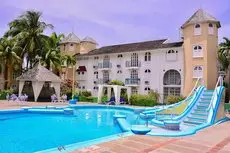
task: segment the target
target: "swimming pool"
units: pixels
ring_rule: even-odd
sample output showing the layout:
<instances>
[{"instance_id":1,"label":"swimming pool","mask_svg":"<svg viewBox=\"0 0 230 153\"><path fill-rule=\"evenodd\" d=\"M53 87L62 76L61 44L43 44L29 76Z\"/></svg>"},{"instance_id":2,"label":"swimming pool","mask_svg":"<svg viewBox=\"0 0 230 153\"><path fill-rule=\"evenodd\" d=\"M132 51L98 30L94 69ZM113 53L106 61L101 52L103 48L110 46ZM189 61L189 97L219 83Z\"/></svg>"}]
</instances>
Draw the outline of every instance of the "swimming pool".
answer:
<instances>
[{"instance_id":1,"label":"swimming pool","mask_svg":"<svg viewBox=\"0 0 230 153\"><path fill-rule=\"evenodd\" d=\"M113 115L118 114L122 115L126 115L126 119L130 124L134 123L137 117L132 109L127 109L111 107L74 107L74 115L56 114L52 113L48 114L33 112L20 111L16 113L12 112L0 112L0 152L9 153L29 153L43 150L51 148L56 148L60 146L64 146L70 144L77 143L100 138L108 136L123 133L119 127L113 119Z\"/></svg>"}]
</instances>

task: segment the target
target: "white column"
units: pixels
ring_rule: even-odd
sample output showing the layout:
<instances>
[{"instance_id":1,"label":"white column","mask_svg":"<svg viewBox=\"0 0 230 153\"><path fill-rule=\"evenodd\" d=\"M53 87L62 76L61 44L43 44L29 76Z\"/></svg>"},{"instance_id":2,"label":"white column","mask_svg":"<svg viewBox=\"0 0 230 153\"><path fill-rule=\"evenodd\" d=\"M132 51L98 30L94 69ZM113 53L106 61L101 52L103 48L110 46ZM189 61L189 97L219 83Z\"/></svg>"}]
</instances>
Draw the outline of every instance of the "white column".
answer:
<instances>
[{"instance_id":1,"label":"white column","mask_svg":"<svg viewBox=\"0 0 230 153\"><path fill-rule=\"evenodd\" d=\"M115 97L116 105L119 105L120 103L120 88L118 86L114 86L113 89L114 89L114 93Z\"/></svg>"},{"instance_id":2,"label":"white column","mask_svg":"<svg viewBox=\"0 0 230 153\"><path fill-rule=\"evenodd\" d=\"M34 101L37 102L37 99L39 96L44 83L44 82L33 81L32 84L34 95Z\"/></svg>"},{"instance_id":3,"label":"white column","mask_svg":"<svg viewBox=\"0 0 230 153\"><path fill-rule=\"evenodd\" d=\"M97 86L99 87L98 90L98 103L102 102L101 101L102 96L103 92L103 86L101 85Z\"/></svg>"},{"instance_id":4,"label":"white column","mask_svg":"<svg viewBox=\"0 0 230 153\"><path fill-rule=\"evenodd\" d=\"M52 82L53 86L55 90L55 92L57 96L58 102L60 99L60 82Z\"/></svg>"},{"instance_id":5,"label":"white column","mask_svg":"<svg viewBox=\"0 0 230 153\"><path fill-rule=\"evenodd\" d=\"M111 87L107 87L107 97L109 101L111 98L111 90L112 88Z\"/></svg>"},{"instance_id":6,"label":"white column","mask_svg":"<svg viewBox=\"0 0 230 153\"><path fill-rule=\"evenodd\" d=\"M24 81L19 81L19 89L18 96L21 96L24 85Z\"/></svg>"},{"instance_id":7,"label":"white column","mask_svg":"<svg viewBox=\"0 0 230 153\"><path fill-rule=\"evenodd\" d=\"M130 101L131 93L131 88L129 87L128 86L127 91L128 101Z\"/></svg>"}]
</instances>

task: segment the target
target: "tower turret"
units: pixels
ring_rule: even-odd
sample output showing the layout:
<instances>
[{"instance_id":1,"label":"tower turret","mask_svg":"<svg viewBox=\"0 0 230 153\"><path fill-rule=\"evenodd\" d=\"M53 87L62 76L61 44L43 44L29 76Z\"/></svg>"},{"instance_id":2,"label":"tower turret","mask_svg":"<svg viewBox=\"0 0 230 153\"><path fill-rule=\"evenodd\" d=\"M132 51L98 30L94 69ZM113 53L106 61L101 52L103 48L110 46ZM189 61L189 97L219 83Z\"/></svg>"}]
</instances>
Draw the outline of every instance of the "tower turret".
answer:
<instances>
[{"instance_id":1,"label":"tower turret","mask_svg":"<svg viewBox=\"0 0 230 153\"><path fill-rule=\"evenodd\" d=\"M185 70L184 89L184 95L188 95L192 89L197 78L201 78L205 86L209 89L213 89L215 86L217 78L217 61L218 39L218 30L221 26L219 21L215 18L203 10L199 9L183 24L181 28L183 33L184 45L184 61L185 67L184 65Z\"/></svg>"}]
</instances>

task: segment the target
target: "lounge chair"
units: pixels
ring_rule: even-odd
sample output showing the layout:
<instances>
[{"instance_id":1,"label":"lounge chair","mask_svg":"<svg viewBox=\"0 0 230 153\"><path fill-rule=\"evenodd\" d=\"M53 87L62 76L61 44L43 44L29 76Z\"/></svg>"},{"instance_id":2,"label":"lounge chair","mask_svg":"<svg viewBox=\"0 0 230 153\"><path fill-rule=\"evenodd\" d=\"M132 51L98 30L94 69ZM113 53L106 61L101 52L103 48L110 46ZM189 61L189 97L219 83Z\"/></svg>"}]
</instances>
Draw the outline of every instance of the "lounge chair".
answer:
<instances>
[{"instance_id":1,"label":"lounge chair","mask_svg":"<svg viewBox=\"0 0 230 153\"><path fill-rule=\"evenodd\" d=\"M109 101L108 101L103 104L111 105L115 105L116 104L115 97L111 97ZM123 98L120 98L120 104L125 104L125 102Z\"/></svg>"}]
</instances>

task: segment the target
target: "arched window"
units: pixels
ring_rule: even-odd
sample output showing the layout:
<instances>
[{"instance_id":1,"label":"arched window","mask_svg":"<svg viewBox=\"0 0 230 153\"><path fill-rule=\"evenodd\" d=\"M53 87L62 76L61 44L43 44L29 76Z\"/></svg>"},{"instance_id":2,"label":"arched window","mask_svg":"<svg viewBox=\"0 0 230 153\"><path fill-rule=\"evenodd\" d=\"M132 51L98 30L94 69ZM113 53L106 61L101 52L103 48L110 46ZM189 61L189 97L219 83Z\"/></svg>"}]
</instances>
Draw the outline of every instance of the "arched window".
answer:
<instances>
[{"instance_id":1,"label":"arched window","mask_svg":"<svg viewBox=\"0 0 230 153\"><path fill-rule=\"evenodd\" d=\"M200 24L196 24L194 27L194 35L201 35L201 28Z\"/></svg>"},{"instance_id":2,"label":"arched window","mask_svg":"<svg viewBox=\"0 0 230 153\"><path fill-rule=\"evenodd\" d=\"M177 54L178 52L171 49L172 50L168 50L166 53L166 60L169 61L176 61L177 59Z\"/></svg>"},{"instance_id":3,"label":"arched window","mask_svg":"<svg viewBox=\"0 0 230 153\"><path fill-rule=\"evenodd\" d=\"M151 53L150 52L146 52L145 55L145 61L151 61Z\"/></svg>"},{"instance_id":4,"label":"arched window","mask_svg":"<svg viewBox=\"0 0 230 153\"><path fill-rule=\"evenodd\" d=\"M170 50L166 53L168 54L175 53L175 51L174 50Z\"/></svg>"},{"instance_id":5,"label":"arched window","mask_svg":"<svg viewBox=\"0 0 230 153\"><path fill-rule=\"evenodd\" d=\"M179 96L181 91L181 77L180 73L176 70L169 70L164 74L163 81L163 86L164 96L164 100L170 95L174 95Z\"/></svg>"},{"instance_id":6,"label":"arched window","mask_svg":"<svg viewBox=\"0 0 230 153\"><path fill-rule=\"evenodd\" d=\"M212 23L209 23L208 28L208 34L213 35L214 33L214 28Z\"/></svg>"},{"instance_id":7,"label":"arched window","mask_svg":"<svg viewBox=\"0 0 230 153\"><path fill-rule=\"evenodd\" d=\"M150 87L145 87L145 91L150 91L151 90Z\"/></svg>"},{"instance_id":8,"label":"arched window","mask_svg":"<svg viewBox=\"0 0 230 153\"><path fill-rule=\"evenodd\" d=\"M119 70L118 69L117 74L121 74L122 72L123 71Z\"/></svg>"},{"instance_id":9,"label":"arched window","mask_svg":"<svg viewBox=\"0 0 230 153\"><path fill-rule=\"evenodd\" d=\"M151 73L151 70L147 69L146 68L145 73Z\"/></svg>"},{"instance_id":10,"label":"arched window","mask_svg":"<svg viewBox=\"0 0 230 153\"><path fill-rule=\"evenodd\" d=\"M175 70L171 70L167 71L164 75L163 81L164 79L164 85L181 85L181 77L179 72Z\"/></svg>"},{"instance_id":11,"label":"arched window","mask_svg":"<svg viewBox=\"0 0 230 153\"><path fill-rule=\"evenodd\" d=\"M203 55L203 51L202 47L203 46L197 45L193 47L193 57L202 57Z\"/></svg>"},{"instance_id":12,"label":"arched window","mask_svg":"<svg viewBox=\"0 0 230 153\"><path fill-rule=\"evenodd\" d=\"M203 67L201 66L195 66L193 69L193 78L202 78L203 76Z\"/></svg>"}]
</instances>

